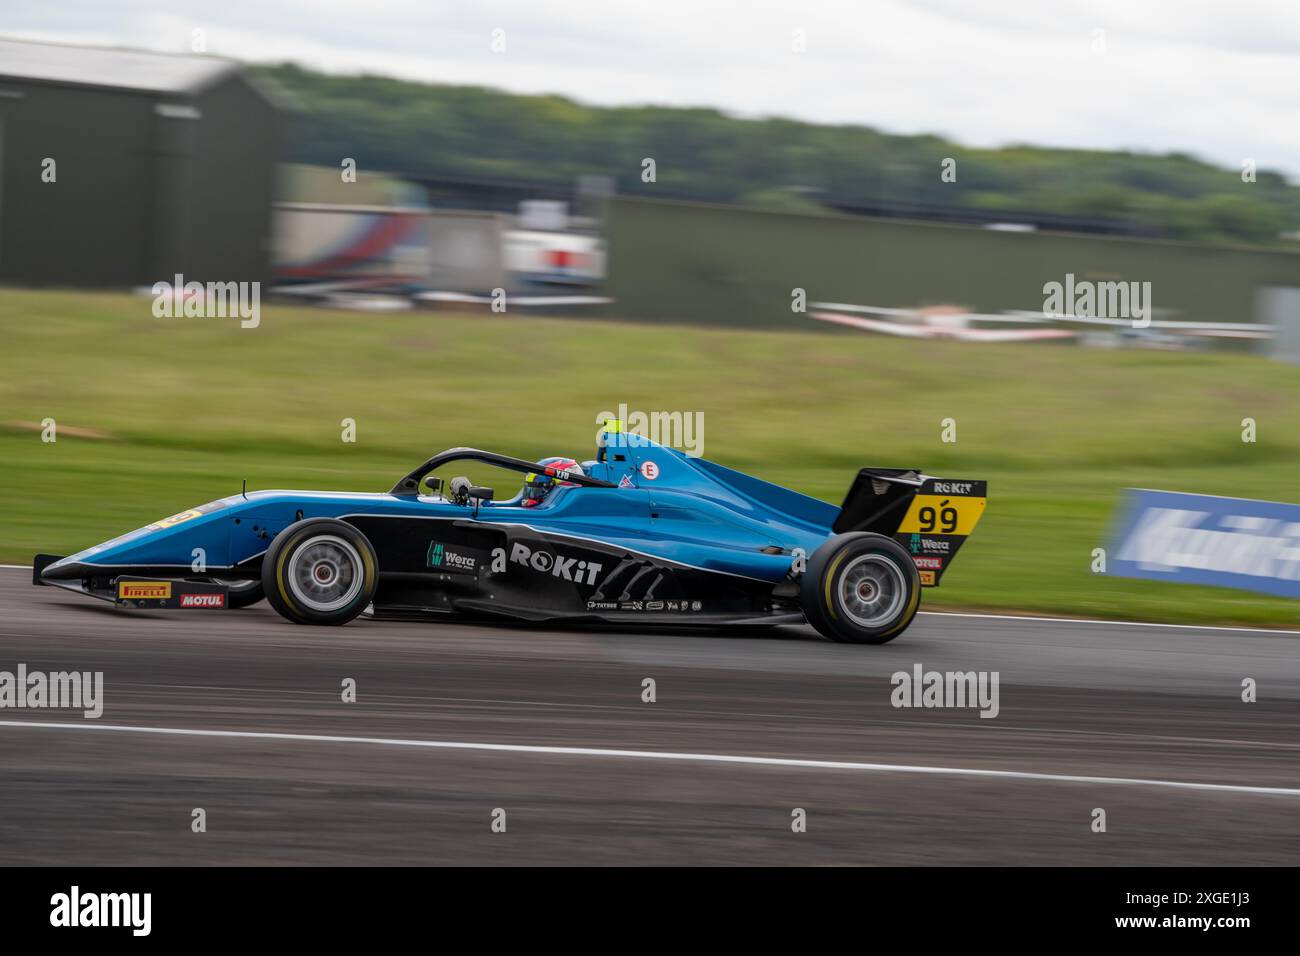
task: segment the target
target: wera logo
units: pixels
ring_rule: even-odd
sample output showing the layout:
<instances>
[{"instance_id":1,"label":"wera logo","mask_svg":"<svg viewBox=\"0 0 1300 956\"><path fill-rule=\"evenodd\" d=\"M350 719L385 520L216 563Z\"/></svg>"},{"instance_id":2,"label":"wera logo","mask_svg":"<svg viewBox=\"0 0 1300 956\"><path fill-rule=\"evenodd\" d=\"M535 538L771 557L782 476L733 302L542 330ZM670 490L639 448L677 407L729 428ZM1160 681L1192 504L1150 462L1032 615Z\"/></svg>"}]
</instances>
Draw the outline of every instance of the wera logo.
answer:
<instances>
[{"instance_id":1,"label":"wera logo","mask_svg":"<svg viewBox=\"0 0 1300 956\"><path fill-rule=\"evenodd\" d=\"M476 559L472 556L464 555L446 549L442 543L431 541L427 556L427 566L450 570L473 571L476 566Z\"/></svg>"},{"instance_id":2,"label":"wera logo","mask_svg":"<svg viewBox=\"0 0 1300 956\"><path fill-rule=\"evenodd\" d=\"M69 893L56 893L51 898L50 924L54 927L131 927L134 936L149 936L151 929L151 893L81 893L78 886L73 885Z\"/></svg>"},{"instance_id":3,"label":"wera logo","mask_svg":"<svg viewBox=\"0 0 1300 956\"><path fill-rule=\"evenodd\" d=\"M923 672L922 664L916 663L912 672L900 671L891 674L891 683L895 686L891 696L891 705L896 708L956 708L979 707L981 718L996 718L999 712L999 672Z\"/></svg>"},{"instance_id":4,"label":"wera logo","mask_svg":"<svg viewBox=\"0 0 1300 956\"><path fill-rule=\"evenodd\" d=\"M556 555L541 549L534 551L521 543L515 542L511 548L509 558L511 562L576 583L594 584L602 566L598 563ZM497 573L506 570L506 553L504 548L494 548L492 554L492 572Z\"/></svg>"},{"instance_id":5,"label":"wera logo","mask_svg":"<svg viewBox=\"0 0 1300 956\"><path fill-rule=\"evenodd\" d=\"M931 553L939 553L948 554L951 550L951 543L948 539L924 537L920 534L914 533L910 537L909 547L912 554Z\"/></svg>"}]
</instances>

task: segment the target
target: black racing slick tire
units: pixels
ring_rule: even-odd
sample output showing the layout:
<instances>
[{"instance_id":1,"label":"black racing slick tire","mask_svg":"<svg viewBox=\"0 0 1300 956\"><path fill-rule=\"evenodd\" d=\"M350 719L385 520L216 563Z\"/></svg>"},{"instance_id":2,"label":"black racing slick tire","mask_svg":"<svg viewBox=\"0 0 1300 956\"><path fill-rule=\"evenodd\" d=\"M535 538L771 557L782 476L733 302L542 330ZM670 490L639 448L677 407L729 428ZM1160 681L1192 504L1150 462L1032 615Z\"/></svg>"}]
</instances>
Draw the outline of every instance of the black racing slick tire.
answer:
<instances>
[{"instance_id":1,"label":"black racing slick tire","mask_svg":"<svg viewBox=\"0 0 1300 956\"><path fill-rule=\"evenodd\" d=\"M237 611L241 607L251 607L267 595L261 588L261 578L252 578L242 581L228 581L217 578L186 578L187 581L198 581L202 584L219 584L224 585L226 592L226 606Z\"/></svg>"},{"instance_id":2,"label":"black racing slick tire","mask_svg":"<svg viewBox=\"0 0 1300 956\"><path fill-rule=\"evenodd\" d=\"M251 606L261 601L266 596L261 580L251 579L246 581L226 582L227 590L227 598L229 609L239 609Z\"/></svg>"},{"instance_id":3,"label":"black racing slick tire","mask_svg":"<svg viewBox=\"0 0 1300 956\"><path fill-rule=\"evenodd\" d=\"M282 616L295 624L342 625L352 620L366 608L373 598L378 580L378 558L368 539L353 526L339 520L318 518L299 521L287 527L274 538L263 560L262 583L268 602Z\"/></svg>"},{"instance_id":4,"label":"black racing slick tire","mask_svg":"<svg viewBox=\"0 0 1300 956\"><path fill-rule=\"evenodd\" d=\"M825 637L837 642L861 644L885 644L908 628L919 607L921 588L919 574L908 552L891 538L871 533L854 532L833 536L814 552L800 581L801 601L807 621Z\"/></svg>"},{"instance_id":5,"label":"black racing slick tire","mask_svg":"<svg viewBox=\"0 0 1300 956\"><path fill-rule=\"evenodd\" d=\"M198 582L220 584L227 588L227 606L232 609L239 609L251 606L261 601L265 595L261 579L252 579L236 581L227 581L209 577L197 577L189 579Z\"/></svg>"}]
</instances>

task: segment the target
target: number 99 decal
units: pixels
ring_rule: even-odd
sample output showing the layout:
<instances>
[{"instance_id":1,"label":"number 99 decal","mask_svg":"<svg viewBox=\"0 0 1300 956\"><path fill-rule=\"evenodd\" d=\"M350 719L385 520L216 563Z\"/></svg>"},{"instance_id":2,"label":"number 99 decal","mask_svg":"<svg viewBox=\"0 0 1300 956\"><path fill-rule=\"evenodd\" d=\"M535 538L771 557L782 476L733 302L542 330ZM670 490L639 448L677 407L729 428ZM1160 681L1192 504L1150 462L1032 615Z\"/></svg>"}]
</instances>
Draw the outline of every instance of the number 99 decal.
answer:
<instances>
[{"instance_id":1,"label":"number 99 decal","mask_svg":"<svg viewBox=\"0 0 1300 956\"><path fill-rule=\"evenodd\" d=\"M912 533L958 535L969 535L984 512L986 499L981 497L947 497L931 495L917 495L898 529L898 533Z\"/></svg>"},{"instance_id":2,"label":"number 99 decal","mask_svg":"<svg viewBox=\"0 0 1300 956\"><path fill-rule=\"evenodd\" d=\"M956 509L950 505L948 501L943 501L936 515L936 507L929 505L922 506L919 510L918 515L919 530L924 533L939 533L950 534L955 533L958 526L958 514Z\"/></svg>"}]
</instances>

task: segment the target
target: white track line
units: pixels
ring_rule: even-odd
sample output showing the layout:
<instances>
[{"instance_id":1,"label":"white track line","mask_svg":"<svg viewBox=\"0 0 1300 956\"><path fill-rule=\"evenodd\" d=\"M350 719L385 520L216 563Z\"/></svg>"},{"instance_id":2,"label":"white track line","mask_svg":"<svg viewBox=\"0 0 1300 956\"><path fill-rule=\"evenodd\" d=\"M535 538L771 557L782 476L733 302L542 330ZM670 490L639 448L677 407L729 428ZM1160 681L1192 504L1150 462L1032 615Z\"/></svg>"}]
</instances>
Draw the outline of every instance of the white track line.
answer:
<instances>
[{"instance_id":1,"label":"white track line","mask_svg":"<svg viewBox=\"0 0 1300 956\"><path fill-rule=\"evenodd\" d=\"M1012 779L1062 783L1143 786L1192 790L1300 797L1300 788L1288 788L1172 781L1151 779L1058 774L971 768L958 768L751 756L573 747L438 741L409 739L266 732L188 729L106 724L88 721L81 723L0 720L0 727L134 733L141 734L322 743L358 744L452 750L637 759L668 760L825 770L845 770Z\"/></svg>"},{"instance_id":2,"label":"white track line","mask_svg":"<svg viewBox=\"0 0 1300 956\"><path fill-rule=\"evenodd\" d=\"M1257 628L1238 626L1207 625L1098 619L1087 619L1023 615L965 612L918 611L920 615L1052 623L1153 627L1199 630L1244 632L1262 634L1284 634L1292 636L1300 636L1300 629Z\"/></svg>"}]
</instances>

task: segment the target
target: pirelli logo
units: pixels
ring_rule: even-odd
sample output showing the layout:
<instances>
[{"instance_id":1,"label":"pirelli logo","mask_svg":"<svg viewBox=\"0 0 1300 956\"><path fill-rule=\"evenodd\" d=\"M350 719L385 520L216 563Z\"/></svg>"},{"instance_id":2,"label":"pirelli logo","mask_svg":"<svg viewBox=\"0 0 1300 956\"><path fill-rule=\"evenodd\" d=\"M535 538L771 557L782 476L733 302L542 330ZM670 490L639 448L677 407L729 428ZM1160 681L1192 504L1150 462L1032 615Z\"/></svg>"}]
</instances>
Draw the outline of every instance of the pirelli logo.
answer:
<instances>
[{"instance_id":1,"label":"pirelli logo","mask_svg":"<svg viewBox=\"0 0 1300 956\"><path fill-rule=\"evenodd\" d=\"M120 582L118 586L118 599L146 599L161 600L170 599L172 595L172 584L168 582Z\"/></svg>"}]
</instances>

